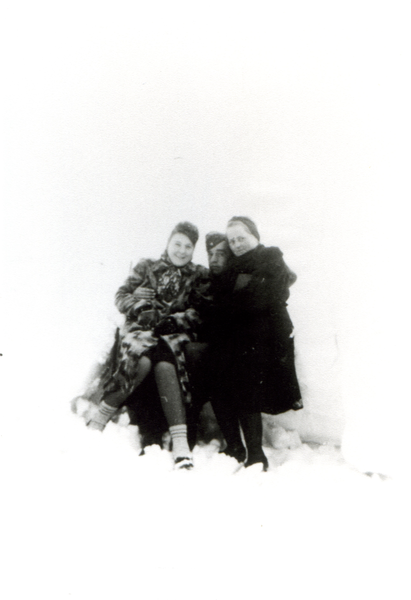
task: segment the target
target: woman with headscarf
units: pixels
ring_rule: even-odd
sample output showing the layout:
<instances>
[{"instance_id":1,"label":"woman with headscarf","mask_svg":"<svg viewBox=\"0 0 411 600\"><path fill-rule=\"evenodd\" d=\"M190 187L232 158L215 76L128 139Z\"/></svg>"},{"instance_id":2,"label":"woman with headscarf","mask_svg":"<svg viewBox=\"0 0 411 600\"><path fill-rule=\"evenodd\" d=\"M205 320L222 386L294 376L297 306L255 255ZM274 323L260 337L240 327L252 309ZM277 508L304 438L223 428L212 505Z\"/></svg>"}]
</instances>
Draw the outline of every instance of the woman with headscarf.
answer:
<instances>
[{"instance_id":1,"label":"woman with headscarf","mask_svg":"<svg viewBox=\"0 0 411 600\"><path fill-rule=\"evenodd\" d=\"M293 326L287 310L289 287L296 281L296 276L285 264L280 248L266 247L260 243L260 235L254 222L247 217L240 216L231 218L227 226L227 238L233 256L226 271L221 276L218 288L215 292L215 305L212 332L213 339L212 346L215 378L213 404L218 421L228 445L225 451L247 466L260 463L265 471L268 467L268 462L262 448L262 427L261 412L277 414L302 408L301 396L294 363ZM243 431L247 454L240 438L238 423Z\"/></svg>"},{"instance_id":2,"label":"woman with headscarf","mask_svg":"<svg viewBox=\"0 0 411 600\"><path fill-rule=\"evenodd\" d=\"M91 409L86 418L87 425L94 429L102 430L130 395L153 369L164 413L168 423L172 441L175 468L193 468L192 456L187 441L187 431L185 411L185 404L191 401L183 350L184 344L196 339L195 331L199 321L197 310L207 299L209 284L207 268L192 263L193 252L199 236L197 227L187 222L181 222L172 230L166 250L159 260L142 259L135 267L123 286L117 292L115 302L118 309L125 317L125 323L119 331L113 351L115 355L108 361L106 370L102 375L100 383L103 392L101 401L97 409Z\"/></svg>"}]
</instances>

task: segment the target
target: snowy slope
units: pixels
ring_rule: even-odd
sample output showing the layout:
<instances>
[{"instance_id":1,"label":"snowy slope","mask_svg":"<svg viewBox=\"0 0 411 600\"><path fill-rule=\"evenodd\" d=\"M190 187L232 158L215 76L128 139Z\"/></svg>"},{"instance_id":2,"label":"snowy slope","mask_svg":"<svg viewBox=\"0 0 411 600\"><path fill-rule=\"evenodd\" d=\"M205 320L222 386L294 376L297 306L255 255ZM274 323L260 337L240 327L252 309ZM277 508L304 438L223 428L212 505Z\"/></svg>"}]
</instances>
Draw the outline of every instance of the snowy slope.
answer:
<instances>
[{"instance_id":1,"label":"snowy slope","mask_svg":"<svg viewBox=\"0 0 411 600\"><path fill-rule=\"evenodd\" d=\"M399 551L406 529L404 488L390 480L362 475L346 464L335 447L299 445L292 450L265 448L271 465L267 474L244 470L232 475L234 460L217 454L215 444L195 449L195 471L173 472L170 454L152 446L144 457L139 457L135 428L109 424L104 434L88 430L76 415L55 413L55 429L51 432L48 426L20 432L20 443L25 437L25 446L8 440L8 450L13 449L13 463L2 466L3 489L7 491L2 513L2 539L8 549L3 559L3 582L9 599L38 596L46 600L102 598L158 598L164 595L204 598L263 596L358 599L368 596L406 598L406 556Z\"/></svg>"}]
</instances>

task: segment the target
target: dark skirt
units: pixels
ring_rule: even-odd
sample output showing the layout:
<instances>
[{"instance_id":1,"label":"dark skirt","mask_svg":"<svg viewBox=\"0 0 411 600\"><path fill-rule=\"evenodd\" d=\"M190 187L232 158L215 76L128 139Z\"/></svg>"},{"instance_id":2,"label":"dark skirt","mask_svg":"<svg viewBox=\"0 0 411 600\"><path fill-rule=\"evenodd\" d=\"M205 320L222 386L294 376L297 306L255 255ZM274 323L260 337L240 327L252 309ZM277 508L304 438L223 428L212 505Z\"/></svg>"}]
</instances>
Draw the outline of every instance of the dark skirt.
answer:
<instances>
[{"instance_id":1,"label":"dark skirt","mask_svg":"<svg viewBox=\"0 0 411 600\"><path fill-rule=\"evenodd\" d=\"M294 340L290 336L289 327L282 329L270 318L247 324L241 323L237 328L233 328L211 347L213 370L209 375L213 378L214 402L229 403L240 411L247 412L264 412L270 414L279 414L291 410L298 410L302 408L301 395L295 368L294 355Z\"/></svg>"}]
</instances>

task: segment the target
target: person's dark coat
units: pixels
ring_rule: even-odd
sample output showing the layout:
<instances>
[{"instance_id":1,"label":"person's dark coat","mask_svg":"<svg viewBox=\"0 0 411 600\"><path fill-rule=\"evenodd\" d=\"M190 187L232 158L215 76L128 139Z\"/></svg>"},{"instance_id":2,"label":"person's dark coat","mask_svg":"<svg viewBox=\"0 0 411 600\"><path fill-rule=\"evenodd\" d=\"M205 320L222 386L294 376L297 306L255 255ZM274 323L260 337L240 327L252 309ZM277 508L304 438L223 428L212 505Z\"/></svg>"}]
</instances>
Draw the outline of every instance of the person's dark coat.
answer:
<instances>
[{"instance_id":1,"label":"person's dark coat","mask_svg":"<svg viewBox=\"0 0 411 600\"><path fill-rule=\"evenodd\" d=\"M274 414L302 408L301 396L294 364L294 344L292 336L293 326L287 310L287 302L290 287L297 278L285 264L281 251L274 247L267 248L260 244L256 248L239 257L232 257L228 270L221 276L215 290L213 313L209 314L209 325L208 334L212 351L215 402L232 402L241 410L248 412L262 412Z\"/></svg>"}]
</instances>

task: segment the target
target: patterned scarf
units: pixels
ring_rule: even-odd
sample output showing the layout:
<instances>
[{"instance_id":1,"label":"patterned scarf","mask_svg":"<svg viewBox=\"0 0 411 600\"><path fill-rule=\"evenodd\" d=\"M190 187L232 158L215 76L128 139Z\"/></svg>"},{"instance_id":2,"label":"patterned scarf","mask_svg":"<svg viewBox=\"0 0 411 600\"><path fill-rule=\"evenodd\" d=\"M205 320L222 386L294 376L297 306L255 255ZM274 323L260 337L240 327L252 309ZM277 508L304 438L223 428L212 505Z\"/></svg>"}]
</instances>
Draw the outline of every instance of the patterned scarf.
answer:
<instances>
[{"instance_id":1,"label":"patterned scarf","mask_svg":"<svg viewBox=\"0 0 411 600\"><path fill-rule=\"evenodd\" d=\"M157 291L164 301L168 303L172 302L173 300L177 298L181 290L181 286L184 275L189 275L192 271L192 261L182 267L178 267L173 264L168 256L167 252L166 250L160 258L163 263L162 267L166 267L163 271L158 281Z\"/></svg>"}]
</instances>

